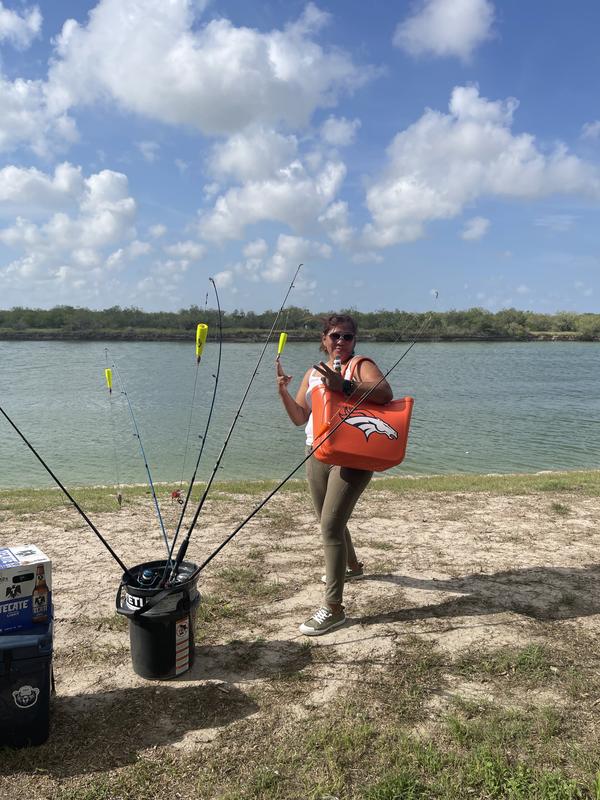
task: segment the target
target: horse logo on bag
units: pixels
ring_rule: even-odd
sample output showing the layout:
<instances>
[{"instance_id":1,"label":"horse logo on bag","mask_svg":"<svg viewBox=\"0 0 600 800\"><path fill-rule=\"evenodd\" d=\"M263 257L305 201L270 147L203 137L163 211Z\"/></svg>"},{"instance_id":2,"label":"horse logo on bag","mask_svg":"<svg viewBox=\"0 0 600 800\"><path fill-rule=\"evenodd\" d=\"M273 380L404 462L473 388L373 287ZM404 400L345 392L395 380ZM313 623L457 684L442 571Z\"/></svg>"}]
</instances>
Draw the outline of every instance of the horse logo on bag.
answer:
<instances>
[{"instance_id":1,"label":"horse logo on bag","mask_svg":"<svg viewBox=\"0 0 600 800\"><path fill-rule=\"evenodd\" d=\"M364 415L363 413L358 413L345 418L344 422L352 426L361 430L364 434L367 442L372 433L378 433L387 436L388 439L398 439L398 432L383 420L377 417Z\"/></svg>"}]
</instances>

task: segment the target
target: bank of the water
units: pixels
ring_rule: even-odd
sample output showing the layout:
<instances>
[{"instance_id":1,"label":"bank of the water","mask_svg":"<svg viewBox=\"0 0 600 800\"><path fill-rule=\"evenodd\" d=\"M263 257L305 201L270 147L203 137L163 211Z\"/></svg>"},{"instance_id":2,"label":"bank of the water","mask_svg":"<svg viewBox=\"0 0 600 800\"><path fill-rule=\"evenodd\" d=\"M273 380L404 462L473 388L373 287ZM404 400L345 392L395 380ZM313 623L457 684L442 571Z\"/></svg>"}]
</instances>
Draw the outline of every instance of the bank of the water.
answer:
<instances>
[{"instance_id":1,"label":"bank of the water","mask_svg":"<svg viewBox=\"0 0 600 800\"><path fill-rule=\"evenodd\" d=\"M91 342L100 341L123 342L188 342L194 335L194 331L181 331L132 329L120 330L103 329L84 331L40 330L0 330L0 341L40 341ZM521 336L493 335L483 333L447 334L431 334L424 332L416 336L418 342L429 342L470 343L475 342L504 343L553 341L572 342L583 341L596 342L600 341L600 336L576 331L551 331L535 332L529 331ZM416 338L411 335L401 335L395 330L371 331L367 330L360 333L362 341L375 343L408 342ZM224 330L222 340L229 343L264 342L267 335L267 330L242 330L230 331ZM288 331L288 339L289 343L315 342L315 330L307 331ZM211 335L209 341L216 341L215 336Z\"/></svg>"},{"instance_id":2,"label":"bank of the water","mask_svg":"<svg viewBox=\"0 0 600 800\"><path fill-rule=\"evenodd\" d=\"M377 490L384 490L397 494L452 493L486 493L500 495L525 495L538 492L555 493L567 492L589 497L600 497L600 470L562 472L545 472L530 474L444 475L392 477L376 477L373 484ZM51 511L71 505L59 488L24 488L0 489L0 512L27 514ZM256 498L257 503L277 486L277 481L227 481L214 483L209 496L223 502L232 497L245 496ZM115 487L94 486L70 488L69 492L86 511L97 513L118 512ZM121 486L124 505L146 498L151 504L149 488L143 485ZM170 492L179 488L179 484L158 484L156 488L159 502L173 505ZM306 482L302 480L290 480L280 491L288 493L308 493ZM204 483L194 486L190 502L190 508L199 500L205 487Z\"/></svg>"}]
</instances>

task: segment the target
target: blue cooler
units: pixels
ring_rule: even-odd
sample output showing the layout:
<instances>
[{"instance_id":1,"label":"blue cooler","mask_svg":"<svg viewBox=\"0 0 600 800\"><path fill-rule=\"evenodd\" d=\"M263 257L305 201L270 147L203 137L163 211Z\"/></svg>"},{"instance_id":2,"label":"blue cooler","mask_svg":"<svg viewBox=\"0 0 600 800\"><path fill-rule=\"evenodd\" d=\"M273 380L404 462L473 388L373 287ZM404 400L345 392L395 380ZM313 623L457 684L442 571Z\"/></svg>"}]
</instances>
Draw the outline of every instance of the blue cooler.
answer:
<instances>
[{"instance_id":1,"label":"blue cooler","mask_svg":"<svg viewBox=\"0 0 600 800\"><path fill-rule=\"evenodd\" d=\"M41 744L47 740L49 734L50 714L50 698L53 687L52 668L53 638L52 622L31 631L0 635L0 746L21 747Z\"/></svg>"}]
</instances>

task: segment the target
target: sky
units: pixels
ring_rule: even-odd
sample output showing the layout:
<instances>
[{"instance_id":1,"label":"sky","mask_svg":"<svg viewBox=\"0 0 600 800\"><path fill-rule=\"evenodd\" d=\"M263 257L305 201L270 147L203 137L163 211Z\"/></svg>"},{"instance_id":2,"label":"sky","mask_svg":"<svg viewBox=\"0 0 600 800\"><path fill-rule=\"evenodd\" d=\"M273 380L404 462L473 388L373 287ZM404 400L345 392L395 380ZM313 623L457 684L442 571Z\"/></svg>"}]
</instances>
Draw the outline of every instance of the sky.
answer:
<instances>
[{"instance_id":1,"label":"sky","mask_svg":"<svg viewBox=\"0 0 600 800\"><path fill-rule=\"evenodd\" d=\"M279 308L298 263L304 263L288 302L316 311L331 310L518 308L539 311L600 312L600 46L600 4L595 0L396 0L321 0L309 3L288 0L47 0L40 3L0 0L0 308L69 305L102 308L117 306L169 311L204 304L214 278L224 310Z\"/></svg>"}]
</instances>

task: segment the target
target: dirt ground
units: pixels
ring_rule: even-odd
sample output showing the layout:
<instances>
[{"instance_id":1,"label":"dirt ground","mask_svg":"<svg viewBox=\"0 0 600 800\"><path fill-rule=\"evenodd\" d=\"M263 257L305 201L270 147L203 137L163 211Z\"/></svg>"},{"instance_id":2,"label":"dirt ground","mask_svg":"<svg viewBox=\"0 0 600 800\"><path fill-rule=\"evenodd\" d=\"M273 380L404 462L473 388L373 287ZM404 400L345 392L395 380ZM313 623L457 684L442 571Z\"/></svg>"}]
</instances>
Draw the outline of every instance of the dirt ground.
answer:
<instances>
[{"instance_id":1,"label":"dirt ground","mask_svg":"<svg viewBox=\"0 0 600 800\"><path fill-rule=\"evenodd\" d=\"M365 563L365 578L347 585L345 601L349 624L325 636L307 640L297 628L321 603L323 561L317 528L306 492L279 493L208 566L201 576L196 655L192 669L172 682L143 680L132 671L127 624L115 614L115 596L121 573L99 542L70 509L27 517L3 513L2 540L7 544L36 544L52 559L55 612L55 657L56 691L52 740L61 765L53 768L59 778L80 775L94 761L97 770L118 768L152 748L190 752L210 748L217 737L234 736L237 723L272 713L270 686L281 675L302 673L311 679L304 692L277 693L280 725L303 719L334 700L341 690L376 678L378 668L404 640L419 638L450 658L479 649L554 641L576 643L579 634L589 639L600 636L599 550L600 546L600 498L561 493L514 496L480 493L394 493L371 485L353 513L351 530L360 559ZM95 523L128 566L165 556L150 500L126 502L119 512L92 515ZM206 506L188 552L188 560L200 563L236 526L261 498L216 493ZM486 697L486 685L456 681L435 699L443 705L453 693ZM125 707L126 746L111 744L110 719ZM95 727L74 752L69 743L82 729L82 718L94 720ZM167 504L166 519L172 529L179 506Z\"/></svg>"}]
</instances>

